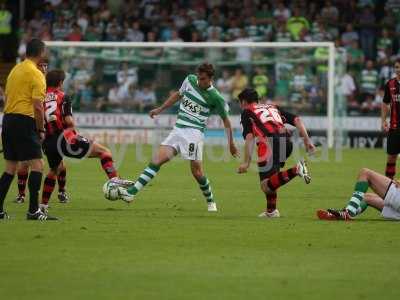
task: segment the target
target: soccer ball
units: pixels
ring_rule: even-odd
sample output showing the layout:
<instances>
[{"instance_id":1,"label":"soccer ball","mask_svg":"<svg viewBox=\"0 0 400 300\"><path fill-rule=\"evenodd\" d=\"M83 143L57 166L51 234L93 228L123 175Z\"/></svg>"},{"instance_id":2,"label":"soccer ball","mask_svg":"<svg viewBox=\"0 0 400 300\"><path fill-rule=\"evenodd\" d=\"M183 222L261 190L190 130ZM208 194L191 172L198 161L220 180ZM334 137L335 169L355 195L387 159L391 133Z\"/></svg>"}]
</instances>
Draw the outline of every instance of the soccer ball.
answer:
<instances>
[{"instance_id":1,"label":"soccer ball","mask_svg":"<svg viewBox=\"0 0 400 300\"><path fill-rule=\"evenodd\" d=\"M120 199L119 189L118 185L108 180L103 186L103 191L105 198L111 201L115 201Z\"/></svg>"}]
</instances>

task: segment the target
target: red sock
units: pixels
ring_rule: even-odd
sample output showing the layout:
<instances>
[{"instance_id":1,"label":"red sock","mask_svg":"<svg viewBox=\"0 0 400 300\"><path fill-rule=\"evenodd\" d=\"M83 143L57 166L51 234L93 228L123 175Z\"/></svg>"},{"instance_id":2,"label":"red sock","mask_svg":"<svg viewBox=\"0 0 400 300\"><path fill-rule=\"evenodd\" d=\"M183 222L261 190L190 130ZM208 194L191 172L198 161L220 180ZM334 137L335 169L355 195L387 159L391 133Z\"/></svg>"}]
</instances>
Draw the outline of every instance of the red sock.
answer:
<instances>
[{"instance_id":1,"label":"red sock","mask_svg":"<svg viewBox=\"0 0 400 300\"><path fill-rule=\"evenodd\" d=\"M64 168L59 174L57 178L59 192L65 192L66 180L66 169Z\"/></svg>"},{"instance_id":2,"label":"red sock","mask_svg":"<svg viewBox=\"0 0 400 300\"><path fill-rule=\"evenodd\" d=\"M26 185L27 183L28 178L28 174L25 170L23 171L19 171L17 175L18 179L18 185L19 195L21 196L25 196Z\"/></svg>"},{"instance_id":3,"label":"red sock","mask_svg":"<svg viewBox=\"0 0 400 300\"><path fill-rule=\"evenodd\" d=\"M266 195L267 203L267 212L269 213L273 212L276 209L277 195L274 191L274 193Z\"/></svg>"},{"instance_id":4,"label":"red sock","mask_svg":"<svg viewBox=\"0 0 400 300\"><path fill-rule=\"evenodd\" d=\"M269 188L273 191L277 190L279 187L287 183L295 177L297 176L297 167L293 167L293 168L283 171L275 173L272 176L271 175L267 184Z\"/></svg>"},{"instance_id":5,"label":"red sock","mask_svg":"<svg viewBox=\"0 0 400 300\"><path fill-rule=\"evenodd\" d=\"M106 173L109 179L113 178L118 176L117 172L114 166L112 156L108 153L103 153L100 158L101 160L101 164L103 169Z\"/></svg>"},{"instance_id":6,"label":"red sock","mask_svg":"<svg viewBox=\"0 0 400 300\"><path fill-rule=\"evenodd\" d=\"M53 191L55 187L56 181L56 176L52 175L53 174L48 174L44 181L42 196L42 204L48 205L49 200Z\"/></svg>"},{"instance_id":7,"label":"red sock","mask_svg":"<svg viewBox=\"0 0 400 300\"><path fill-rule=\"evenodd\" d=\"M386 169L385 173L386 177L389 177L387 178L393 179L396 173L396 163L389 163L389 161L386 165Z\"/></svg>"}]
</instances>

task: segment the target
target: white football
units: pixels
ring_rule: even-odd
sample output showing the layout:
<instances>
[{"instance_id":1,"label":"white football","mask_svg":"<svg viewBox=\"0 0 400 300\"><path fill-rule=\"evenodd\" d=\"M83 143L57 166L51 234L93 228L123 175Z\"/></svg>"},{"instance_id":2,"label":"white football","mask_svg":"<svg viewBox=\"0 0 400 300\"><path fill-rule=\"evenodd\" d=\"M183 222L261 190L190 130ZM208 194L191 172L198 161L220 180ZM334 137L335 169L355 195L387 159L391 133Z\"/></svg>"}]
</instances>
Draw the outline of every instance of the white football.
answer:
<instances>
[{"instance_id":1,"label":"white football","mask_svg":"<svg viewBox=\"0 0 400 300\"><path fill-rule=\"evenodd\" d=\"M109 180L103 185L103 191L105 198L111 201L115 201L120 199L120 197L118 185L117 185Z\"/></svg>"}]
</instances>

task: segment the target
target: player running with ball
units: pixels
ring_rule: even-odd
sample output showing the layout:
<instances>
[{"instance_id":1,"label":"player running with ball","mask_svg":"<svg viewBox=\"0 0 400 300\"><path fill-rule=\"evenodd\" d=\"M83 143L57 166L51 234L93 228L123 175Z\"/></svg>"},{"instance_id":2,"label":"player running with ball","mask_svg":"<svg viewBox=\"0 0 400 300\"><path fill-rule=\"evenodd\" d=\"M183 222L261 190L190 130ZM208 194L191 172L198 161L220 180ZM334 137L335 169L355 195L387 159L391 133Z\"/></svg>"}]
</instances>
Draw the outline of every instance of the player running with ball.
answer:
<instances>
[{"instance_id":1,"label":"player running with ball","mask_svg":"<svg viewBox=\"0 0 400 300\"><path fill-rule=\"evenodd\" d=\"M306 129L303 123L299 117L280 109L274 105L268 104L259 104L259 97L257 93L254 89L245 89L238 96L242 110L241 119L243 130L243 137L245 140L244 162L239 166L238 173L246 173L250 165L251 157L255 143L257 144L258 164L260 181L262 190L265 194L267 202L267 209L258 217L276 218L281 216L276 206L278 188L292 180L294 177L299 176L303 178L307 184L311 182L311 178L306 165L302 159L293 167L283 171L279 171L285 164L285 162L290 155L293 147L290 136L290 132L286 129L285 124L289 124L296 127L304 141L306 149L309 153L315 152L315 147L309 137Z\"/></svg>"},{"instance_id":2,"label":"player running with ball","mask_svg":"<svg viewBox=\"0 0 400 300\"><path fill-rule=\"evenodd\" d=\"M233 140L232 128L228 115L224 100L216 88L212 85L212 81L214 74L214 69L211 64L203 63L197 69L197 75L188 75L179 90L171 95L164 104L150 112L150 117L153 118L180 100L179 110L176 123L174 128L160 146L158 152L136 181L134 185L128 188L120 188L121 197L126 201L132 201L139 191L151 181L158 173L162 165L168 162L179 153L184 159L189 161L192 174L197 182L207 202L209 212L213 212L218 211L208 178L204 175L202 164L202 157L204 137L204 131L206 127L207 121L212 111L216 111L223 121L227 133L229 152L234 156L238 156L238 151Z\"/></svg>"},{"instance_id":3,"label":"player running with ball","mask_svg":"<svg viewBox=\"0 0 400 300\"><path fill-rule=\"evenodd\" d=\"M118 184L127 185L133 183L118 178L118 175L113 163L112 155L109 149L98 143L90 140L78 134L75 128L75 124L72 114L71 102L62 90L62 85L65 78L65 73L61 70L53 70L47 73L46 78L47 90L44 105L46 135L43 144L43 149L49 164L50 170L45 179L40 207L43 212L47 213L48 207L48 203L55 186L56 178L63 169L63 156L80 159L87 157L96 157L100 159L101 165L108 178Z\"/></svg>"}]
</instances>

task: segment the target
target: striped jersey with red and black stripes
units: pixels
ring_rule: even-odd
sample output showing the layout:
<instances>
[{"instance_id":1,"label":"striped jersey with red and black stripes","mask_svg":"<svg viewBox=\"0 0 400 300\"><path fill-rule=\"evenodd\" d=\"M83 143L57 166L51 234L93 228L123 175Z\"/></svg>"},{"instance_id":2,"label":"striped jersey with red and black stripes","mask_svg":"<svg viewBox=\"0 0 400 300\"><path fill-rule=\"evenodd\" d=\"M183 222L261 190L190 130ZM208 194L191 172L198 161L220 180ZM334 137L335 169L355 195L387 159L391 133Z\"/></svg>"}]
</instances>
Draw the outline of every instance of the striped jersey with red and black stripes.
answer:
<instances>
[{"instance_id":1,"label":"striped jersey with red and black stripes","mask_svg":"<svg viewBox=\"0 0 400 300\"><path fill-rule=\"evenodd\" d=\"M46 97L44 103L45 124L46 132L46 137L56 134L62 133L67 126L65 123L64 118L67 116L72 116L72 108L70 99L60 89L49 87L46 92Z\"/></svg>"},{"instance_id":2,"label":"striped jersey with red and black stripes","mask_svg":"<svg viewBox=\"0 0 400 300\"><path fill-rule=\"evenodd\" d=\"M383 103L390 104L391 111L390 116L390 129L400 129L400 85L399 81L395 78L393 78L388 81L385 86L385 91L383 99Z\"/></svg>"},{"instance_id":3,"label":"striped jersey with red and black stripes","mask_svg":"<svg viewBox=\"0 0 400 300\"><path fill-rule=\"evenodd\" d=\"M247 106L243 111L241 115L241 121L243 129L243 138L246 138L247 134L251 133L258 138L263 139L266 137L281 135L288 135L289 133L284 124L290 124L294 126L297 116L293 114L280 109L276 106L271 104L261 104L255 103Z\"/></svg>"}]
</instances>

